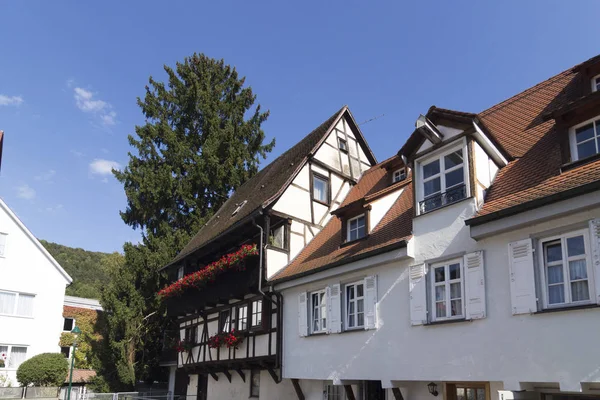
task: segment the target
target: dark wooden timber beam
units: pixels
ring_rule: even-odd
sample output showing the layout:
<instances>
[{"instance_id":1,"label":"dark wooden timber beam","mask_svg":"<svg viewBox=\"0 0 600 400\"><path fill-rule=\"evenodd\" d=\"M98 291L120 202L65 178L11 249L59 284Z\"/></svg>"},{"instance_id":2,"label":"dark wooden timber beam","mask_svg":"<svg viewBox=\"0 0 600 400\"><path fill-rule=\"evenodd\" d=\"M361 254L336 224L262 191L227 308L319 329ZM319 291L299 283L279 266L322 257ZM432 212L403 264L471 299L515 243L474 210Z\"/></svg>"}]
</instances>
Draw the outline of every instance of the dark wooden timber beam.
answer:
<instances>
[{"instance_id":1,"label":"dark wooden timber beam","mask_svg":"<svg viewBox=\"0 0 600 400\"><path fill-rule=\"evenodd\" d=\"M231 384L232 375L231 374L228 370L224 370L223 373Z\"/></svg>"},{"instance_id":2,"label":"dark wooden timber beam","mask_svg":"<svg viewBox=\"0 0 600 400\"><path fill-rule=\"evenodd\" d=\"M344 385L345 393L346 391L346 396L348 400L356 400L356 398L353 392L352 386L350 385Z\"/></svg>"},{"instance_id":3,"label":"dark wooden timber beam","mask_svg":"<svg viewBox=\"0 0 600 400\"><path fill-rule=\"evenodd\" d=\"M403 396L400 390L400 388L395 387L391 389L394 396L395 400L404 400Z\"/></svg>"},{"instance_id":4,"label":"dark wooden timber beam","mask_svg":"<svg viewBox=\"0 0 600 400\"><path fill-rule=\"evenodd\" d=\"M245 374L244 374L243 370L239 369L234 370L238 373L238 375L242 378L243 382L246 382Z\"/></svg>"},{"instance_id":5,"label":"dark wooden timber beam","mask_svg":"<svg viewBox=\"0 0 600 400\"><path fill-rule=\"evenodd\" d=\"M268 368L267 370L271 376L275 383L278 383L278 377L276 373L272 368Z\"/></svg>"},{"instance_id":6,"label":"dark wooden timber beam","mask_svg":"<svg viewBox=\"0 0 600 400\"><path fill-rule=\"evenodd\" d=\"M298 398L298 400L305 400L305 396L304 396L301 388L299 384L299 380L297 379L293 379L291 380L295 391Z\"/></svg>"},{"instance_id":7,"label":"dark wooden timber beam","mask_svg":"<svg viewBox=\"0 0 600 400\"><path fill-rule=\"evenodd\" d=\"M211 377L216 381L218 381L218 377L214 372L210 372Z\"/></svg>"}]
</instances>

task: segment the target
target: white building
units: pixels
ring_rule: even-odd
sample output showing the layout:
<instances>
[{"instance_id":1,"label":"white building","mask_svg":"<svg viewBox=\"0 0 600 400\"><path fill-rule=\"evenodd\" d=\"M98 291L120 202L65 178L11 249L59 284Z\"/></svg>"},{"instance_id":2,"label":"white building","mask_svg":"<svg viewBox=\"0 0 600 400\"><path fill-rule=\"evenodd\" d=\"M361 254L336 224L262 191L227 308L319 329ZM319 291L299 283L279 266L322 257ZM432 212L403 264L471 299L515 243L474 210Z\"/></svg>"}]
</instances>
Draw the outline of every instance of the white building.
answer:
<instances>
[{"instance_id":1,"label":"white building","mask_svg":"<svg viewBox=\"0 0 600 400\"><path fill-rule=\"evenodd\" d=\"M449 400L530 399L570 399L577 395L595 399L600 388L600 347L597 339L600 328L600 100L600 57L596 57L545 81L477 115L432 107L396 156L368 170L327 225L301 253L269 283L283 295L283 379L293 381L299 399L429 399L436 395Z\"/></svg>"},{"instance_id":2,"label":"white building","mask_svg":"<svg viewBox=\"0 0 600 400\"><path fill-rule=\"evenodd\" d=\"M360 176L376 162L348 108L343 107L317 128L242 185L197 234L166 269L174 285L186 281L191 274L204 272L211 263L247 244L258 246L258 254L245 260L243 268L226 271L206 285L166 300L168 314L176 319L176 337L187 344L186 350L176 354L166 347L162 365L170 368L170 390L177 395L186 395L195 400L210 399L246 399L251 396L266 399L285 399L295 396L294 385L288 380L281 382L282 330L281 295L266 286L267 279L285 267L323 228L331 218L331 212L339 206ZM235 348L222 345L211 348L209 339L233 329L241 335L244 341Z\"/></svg>"},{"instance_id":3,"label":"white building","mask_svg":"<svg viewBox=\"0 0 600 400\"><path fill-rule=\"evenodd\" d=\"M0 201L0 354L4 354L4 367L0 367L0 374L5 374L16 384L16 370L21 363L32 356L42 353L59 351L59 339L63 326L63 304L66 286L72 282L71 278L1 199Z\"/></svg>"}]
</instances>

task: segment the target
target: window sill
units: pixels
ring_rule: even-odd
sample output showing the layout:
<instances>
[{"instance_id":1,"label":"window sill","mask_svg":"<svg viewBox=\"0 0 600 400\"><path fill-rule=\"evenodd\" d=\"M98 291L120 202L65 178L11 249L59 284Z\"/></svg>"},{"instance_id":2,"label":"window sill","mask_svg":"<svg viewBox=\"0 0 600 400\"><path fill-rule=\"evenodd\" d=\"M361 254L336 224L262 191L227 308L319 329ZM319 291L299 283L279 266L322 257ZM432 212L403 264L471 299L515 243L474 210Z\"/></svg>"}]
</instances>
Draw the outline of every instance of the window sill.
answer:
<instances>
[{"instance_id":1,"label":"window sill","mask_svg":"<svg viewBox=\"0 0 600 400\"><path fill-rule=\"evenodd\" d=\"M349 241L346 241L340 244L340 248L342 248L356 243L367 239L369 236L368 234L360 238Z\"/></svg>"},{"instance_id":2,"label":"window sill","mask_svg":"<svg viewBox=\"0 0 600 400\"><path fill-rule=\"evenodd\" d=\"M324 202L318 199L313 198L312 200L324 206L329 207L330 205L330 203Z\"/></svg>"},{"instance_id":3,"label":"window sill","mask_svg":"<svg viewBox=\"0 0 600 400\"><path fill-rule=\"evenodd\" d=\"M428 215L442 209L453 206L462 202L473 199L474 197L472 196L468 196L463 199L450 203L444 205L439 207L419 214L414 217L417 218L423 216Z\"/></svg>"},{"instance_id":4,"label":"window sill","mask_svg":"<svg viewBox=\"0 0 600 400\"><path fill-rule=\"evenodd\" d=\"M311 333L307 336L309 337L313 337L318 336L328 335L328 333L324 331L322 332L317 332Z\"/></svg>"},{"instance_id":5,"label":"window sill","mask_svg":"<svg viewBox=\"0 0 600 400\"><path fill-rule=\"evenodd\" d=\"M558 312L568 311L579 310L596 308L600 308L599 304L582 304L584 305L565 306L563 307L547 308L533 313L534 315L539 314L544 314Z\"/></svg>"},{"instance_id":6,"label":"window sill","mask_svg":"<svg viewBox=\"0 0 600 400\"><path fill-rule=\"evenodd\" d=\"M289 249L287 249L283 248L268 244L265 249L277 251L282 253L289 254Z\"/></svg>"},{"instance_id":7,"label":"window sill","mask_svg":"<svg viewBox=\"0 0 600 400\"><path fill-rule=\"evenodd\" d=\"M561 173L578 167L586 164L591 163L600 159L600 153L597 153L597 154L581 159L564 164L561 167Z\"/></svg>"},{"instance_id":8,"label":"window sill","mask_svg":"<svg viewBox=\"0 0 600 400\"><path fill-rule=\"evenodd\" d=\"M429 323L424 324L425 326L442 325L456 323L466 322L470 322L472 321L465 318L455 318L457 319L452 319L437 321L427 322Z\"/></svg>"},{"instance_id":9,"label":"window sill","mask_svg":"<svg viewBox=\"0 0 600 400\"><path fill-rule=\"evenodd\" d=\"M364 332L366 331L364 327L363 325L363 327L349 328L343 330L339 333L343 333L360 332Z\"/></svg>"}]
</instances>

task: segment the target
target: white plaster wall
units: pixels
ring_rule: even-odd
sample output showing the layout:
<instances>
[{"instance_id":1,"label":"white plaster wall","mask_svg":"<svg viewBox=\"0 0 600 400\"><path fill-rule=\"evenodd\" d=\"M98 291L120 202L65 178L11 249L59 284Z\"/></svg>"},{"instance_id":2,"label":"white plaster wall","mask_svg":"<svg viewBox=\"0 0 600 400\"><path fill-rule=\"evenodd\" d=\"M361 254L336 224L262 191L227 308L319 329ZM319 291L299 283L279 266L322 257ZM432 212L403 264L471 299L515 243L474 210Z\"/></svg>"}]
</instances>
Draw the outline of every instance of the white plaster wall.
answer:
<instances>
[{"instance_id":1,"label":"white plaster wall","mask_svg":"<svg viewBox=\"0 0 600 400\"><path fill-rule=\"evenodd\" d=\"M60 348L58 344L63 325L63 305L65 290L68 281L20 227L4 210L0 207L0 232L7 233L6 250L5 257L0 259L0 290L26 293L35 295L32 318L0 315L0 345L14 345L27 346L27 358L46 352L59 352ZM6 371L16 385L16 369L0 369L0 373Z\"/></svg>"},{"instance_id":2,"label":"white plaster wall","mask_svg":"<svg viewBox=\"0 0 600 400\"><path fill-rule=\"evenodd\" d=\"M596 308L530 315L512 316L508 259L508 243L547 231L576 224L584 225L590 219L600 217L600 207L553 220L537 223L477 242L471 239L463 220L474 212L474 202L470 199L415 219L415 260L388 264L350 273L342 273L343 267L338 269L340 275L300 286L284 289L284 377L306 379L363 379L389 381L501 381L509 389L517 389L520 382L557 382L563 390L576 390L581 382L600 382L598 334L600 330L600 308ZM407 266L435 258L454 255L475 250L484 250L487 318L475 321L423 326L410 326ZM328 284L349 282L366 275L378 275L378 329L305 337L298 336L298 296L301 291L310 291Z\"/></svg>"},{"instance_id":3,"label":"white plaster wall","mask_svg":"<svg viewBox=\"0 0 600 400\"><path fill-rule=\"evenodd\" d=\"M442 133L443 137L443 141L446 141L462 133L463 130L458 129L441 125L437 125L438 130ZM417 152L417 156L422 152L432 147L432 143L426 139Z\"/></svg>"},{"instance_id":4,"label":"white plaster wall","mask_svg":"<svg viewBox=\"0 0 600 400\"><path fill-rule=\"evenodd\" d=\"M310 197L310 191L304 190L290 185L278 200L273 207L274 210L293 216L306 221L311 221L311 215L310 202L312 201Z\"/></svg>"},{"instance_id":5,"label":"white plaster wall","mask_svg":"<svg viewBox=\"0 0 600 400\"><path fill-rule=\"evenodd\" d=\"M373 230L396 201L404 189L400 189L402 190L397 190L369 204L372 206L369 217L369 231Z\"/></svg>"},{"instance_id":6,"label":"white plaster wall","mask_svg":"<svg viewBox=\"0 0 600 400\"><path fill-rule=\"evenodd\" d=\"M215 381L212 377L208 377L208 400L217 399L248 400L250 392L250 382L251 370L243 370L246 377L245 383L240 376L233 370L231 384L224 375L219 373L218 376L219 380ZM284 380L277 384L266 370L262 370L260 378L260 393L259 400L269 400L292 399L297 398L290 380Z\"/></svg>"},{"instance_id":7,"label":"white plaster wall","mask_svg":"<svg viewBox=\"0 0 600 400\"><path fill-rule=\"evenodd\" d=\"M268 279L282 269L288 262L288 254L281 251L276 250L272 249L266 249L267 259L267 279ZM298 242L298 238L293 238L296 243Z\"/></svg>"}]
</instances>

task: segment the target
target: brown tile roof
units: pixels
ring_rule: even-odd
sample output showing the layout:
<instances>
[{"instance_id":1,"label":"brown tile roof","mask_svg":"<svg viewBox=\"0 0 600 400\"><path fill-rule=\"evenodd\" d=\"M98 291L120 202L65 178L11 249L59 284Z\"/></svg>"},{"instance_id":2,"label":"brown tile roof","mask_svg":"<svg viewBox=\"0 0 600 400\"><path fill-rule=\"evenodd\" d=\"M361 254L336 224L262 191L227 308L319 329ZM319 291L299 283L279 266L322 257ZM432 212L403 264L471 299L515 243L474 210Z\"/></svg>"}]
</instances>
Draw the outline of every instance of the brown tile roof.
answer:
<instances>
[{"instance_id":1,"label":"brown tile roof","mask_svg":"<svg viewBox=\"0 0 600 400\"><path fill-rule=\"evenodd\" d=\"M348 263L366 256L372 255L375 251L401 244L410 239L412 232L413 200L411 180L408 178L400 184L393 185L398 189L404 188L403 192L366 239L358 241L352 244L340 247L342 243L341 236L342 223L338 217L332 217L324 228L300 253L290 264L271 279L276 282L307 274L314 273L322 269L342 263ZM384 185L389 187L389 172L383 167L387 160L366 171L359 181L348 194L347 198L358 199L364 197L366 193L374 193L374 189Z\"/></svg>"},{"instance_id":2,"label":"brown tile roof","mask_svg":"<svg viewBox=\"0 0 600 400\"><path fill-rule=\"evenodd\" d=\"M82 369L74 369L73 372L73 378L72 382L75 383L87 383L91 380L90 379L96 376L96 371L92 370ZM66 377L65 383L69 383L69 374L67 374L67 379Z\"/></svg>"},{"instance_id":3,"label":"brown tile roof","mask_svg":"<svg viewBox=\"0 0 600 400\"><path fill-rule=\"evenodd\" d=\"M311 152L321 141L339 117L349 109L345 105L294 146L282 154L242 185L238 189L196 235L190 241L181 251L171 263L172 264L201 248L230 228L246 219L259 209L268 205L270 201L277 197L302 166ZM244 200L248 201L235 216L231 215Z\"/></svg>"}]
</instances>

